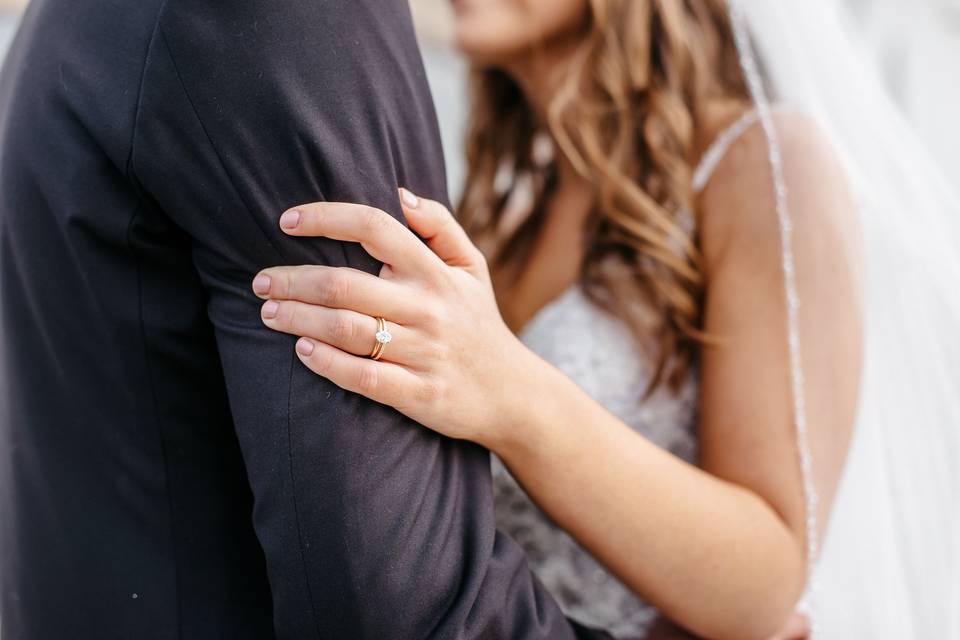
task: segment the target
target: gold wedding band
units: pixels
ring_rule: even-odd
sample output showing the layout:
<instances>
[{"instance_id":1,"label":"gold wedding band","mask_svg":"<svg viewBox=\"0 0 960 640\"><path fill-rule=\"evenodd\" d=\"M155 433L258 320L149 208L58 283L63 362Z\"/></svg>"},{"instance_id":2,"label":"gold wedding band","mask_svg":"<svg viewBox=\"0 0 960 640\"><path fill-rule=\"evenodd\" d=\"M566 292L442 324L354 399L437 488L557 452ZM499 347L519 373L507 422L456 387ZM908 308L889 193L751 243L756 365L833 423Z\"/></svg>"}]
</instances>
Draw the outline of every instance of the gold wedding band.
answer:
<instances>
[{"instance_id":1,"label":"gold wedding band","mask_svg":"<svg viewBox=\"0 0 960 640\"><path fill-rule=\"evenodd\" d=\"M385 318L379 316L375 318L377 322L377 331L375 335L376 342L369 357L374 360L379 360L382 356L385 349L386 345L392 341L392 334L387 330Z\"/></svg>"}]
</instances>

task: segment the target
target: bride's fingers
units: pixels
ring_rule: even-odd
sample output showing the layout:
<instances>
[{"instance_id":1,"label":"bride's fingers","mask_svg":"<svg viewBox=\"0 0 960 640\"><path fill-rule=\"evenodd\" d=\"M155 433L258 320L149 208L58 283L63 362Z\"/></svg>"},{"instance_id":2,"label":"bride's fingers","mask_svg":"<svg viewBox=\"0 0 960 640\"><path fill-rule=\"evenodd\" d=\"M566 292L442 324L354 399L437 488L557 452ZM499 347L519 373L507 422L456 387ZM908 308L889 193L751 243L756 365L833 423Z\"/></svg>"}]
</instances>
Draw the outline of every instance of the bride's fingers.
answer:
<instances>
[{"instance_id":1,"label":"bride's fingers","mask_svg":"<svg viewBox=\"0 0 960 640\"><path fill-rule=\"evenodd\" d=\"M408 229L399 221L380 209L360 204L329 202L317 202L297 206L283 214L280 219L280 225L283 231L289 235L314 237L321 236L337 240L360 243L371 256L400 272L404 271L428 274L436 271L438 266L442 266L435 255Z\"/></svg>"},{"instance_id":2,"label":"bride's fingers","mask_svg":"<svg viewBox=\"0 0 960 640\"><path fill-rule=\"evenodd\" d=\"M447 264L472 270L479 269L486 273L485 261L481 253L469 238L465 231L446 207L435 201L419 197L402 187L399 191L404 214L410 227L425 240L433 252Z\"/></svg>"},{"instance_id":3,"label":"bride's fingers","mask_svg":"<svg viewBox=\"0 0 960 640\"><path fill-rule=\"evenodd\" d=\"M348 391L354 392L386 405L397 407L402 407L409 398L422 395L420 388L423 384L417 375L398 365L390 362L377 361L348 354L332 346L306 338L300 338L296 345L296 352L300 360L312 371Z\"/></svg>"},{"instance_id":4,"label":"bride's fingers","mask_svg":"<svg viewBox=\"0 0 960 640\"><path fill-rule=\"evenodd\" d=\"M809 619L804 615L796 612L790 619L785 627L777 634L769 640L804 640L810 635L810 626Z\"/></svg>"},{"instance_id":5,"label":"bride's fingers","mask_svg":"<svg viewBox=\"0 0 960 640\"><path fill-rule=\"evenodd\" d=\"M265 325L276 331L315 339L357 356L369 356L375 346L378 324L374 317L344 309L335 309L286 300L269 300L261 307L261 317ZM413 348L415 340L415 332L387 320L387 329L394 339L384 347L383 360L409 365L415 365L417 350Z\"/></svg>"},{"instance_id":6,"label":"bride's fingers","mask_svg":"<svg viewBox=\"0 0 960 640\"><path fill-rule=\"evenodd\" d=\"M253 290L261 299L277 299L296 300L307 303L351 310L371 316L381 316L397 322L407 322L418 319L418 307L409 301L410 294L399 284L359 270L343 267L306 265L268 268L260 272L253 281Z\"/></svg>"}]
</instances>

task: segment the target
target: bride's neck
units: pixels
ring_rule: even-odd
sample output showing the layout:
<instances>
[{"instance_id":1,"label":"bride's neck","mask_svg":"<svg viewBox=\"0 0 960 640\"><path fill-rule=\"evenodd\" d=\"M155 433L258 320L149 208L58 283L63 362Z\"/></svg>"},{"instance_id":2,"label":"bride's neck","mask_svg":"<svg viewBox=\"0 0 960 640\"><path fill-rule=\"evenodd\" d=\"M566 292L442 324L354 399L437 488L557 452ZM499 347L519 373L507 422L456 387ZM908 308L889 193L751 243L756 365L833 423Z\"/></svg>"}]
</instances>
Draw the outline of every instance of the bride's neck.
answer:
<instances>
[{"instance_id":1,"label":"bride's neck","mask_svg":"<svg viewBox=\"0 0 960 640\"><path fill-rule=\"evenodd\" d=\"M582 193L590 190L589 182L560 151L547 125L551 105L556 94L565 79L563 74L570 56L574 53L572 46L565 50L558 50L558 46L535 56L530 56L504 67L507 72L519 86L541 129L550 136L555 150L557 177L556 193L569 195Z\"/></svg>"}]
</instances>

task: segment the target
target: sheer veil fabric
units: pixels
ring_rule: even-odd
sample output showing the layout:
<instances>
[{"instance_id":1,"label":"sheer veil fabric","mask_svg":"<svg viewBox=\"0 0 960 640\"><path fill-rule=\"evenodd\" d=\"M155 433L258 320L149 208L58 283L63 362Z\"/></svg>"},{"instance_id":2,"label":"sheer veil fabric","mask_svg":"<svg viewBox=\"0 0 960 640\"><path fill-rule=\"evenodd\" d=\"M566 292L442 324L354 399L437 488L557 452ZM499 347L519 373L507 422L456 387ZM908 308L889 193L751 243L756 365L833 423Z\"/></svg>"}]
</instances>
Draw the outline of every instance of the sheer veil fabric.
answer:
<instances>
[{"instance_id":1,"label":"sheer veil fabric","mask_svg":"<svg viewBox=\"0 0 960 640\"><path fill-rule=\"evenodd\" d=\"M812 577L802 604L810 613L815 638L960 638L960 200L896 109L879 78L846 31L840 8L828 0L728 0L741 60L767 139L783 252L784 299L788 309L785 337L790 354L797 447L808 510L807 535ZM858 202L863 235L864 355L858 415L844 473L822 541L817 537L817 496L809 438L816 429L806 424L801 341L816 338L799 334L797 318L804 308L795 286L790 214L771 103L782 105L811 117L826 134L843 161Z\"/></svg>"}]
</instances>

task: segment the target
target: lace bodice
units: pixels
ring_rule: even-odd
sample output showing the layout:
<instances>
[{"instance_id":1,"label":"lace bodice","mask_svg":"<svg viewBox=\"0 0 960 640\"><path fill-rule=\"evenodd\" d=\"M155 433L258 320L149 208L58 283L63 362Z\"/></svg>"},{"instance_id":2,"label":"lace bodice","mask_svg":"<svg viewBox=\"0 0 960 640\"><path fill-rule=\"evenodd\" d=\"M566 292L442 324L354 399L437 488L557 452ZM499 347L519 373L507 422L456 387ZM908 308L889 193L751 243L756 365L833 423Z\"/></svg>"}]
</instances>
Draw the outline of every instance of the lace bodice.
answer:
<instances>
[{"instance_id":1,"label":"lace bodice","mask_svg":"<svg viewBox=\"0 0 960 640\"><path fill-rule=\"evenodd\" d=\"M594 399L654 443L689 461L694 461L696 446L695 432L696 384L692 376L676 396L661 390L645 401L642 397L652 373L648 362L638 356L639 352L629 347L634 341L625 325L588 301L579 286L574 286L540 311L521 333L522 340L533 350L578 384ZM554 524L533 503L500 462L494 457L493 471L497 525L524 548L533 570L570 616L590 626L607 629L619 637L636 638L643 636L656 611L643 603L603 568L565 532Z\"/></svg>"},{"instance_id":2,"label":"lace bodice","mask_svg":"<svg viewBox=\"0 0 960 640\"><path fill-rule=\"evenodd\" d=\"M663 388L644 400L643 395L653 372L651 363L643 358L625 323L592 304L577 284L541 309L520 333L521 341L579 385L592 398L652 442L691 462L695 460L697 444L695 429L697 401L697 374L692 372L677 394ZM569 615L585 624L610 631L619 638L643 638L658 612L638 599L565 532L555 525L529 498L498 459L492 460L497 525L525 549L532 569ZM757 120L754 112L749 112L723 132L704 155L694 177L694 189L702 189L729 145Z\"/></svg>"}]
</instances>

